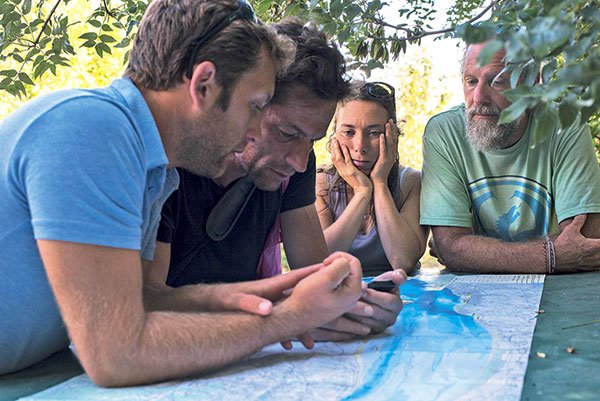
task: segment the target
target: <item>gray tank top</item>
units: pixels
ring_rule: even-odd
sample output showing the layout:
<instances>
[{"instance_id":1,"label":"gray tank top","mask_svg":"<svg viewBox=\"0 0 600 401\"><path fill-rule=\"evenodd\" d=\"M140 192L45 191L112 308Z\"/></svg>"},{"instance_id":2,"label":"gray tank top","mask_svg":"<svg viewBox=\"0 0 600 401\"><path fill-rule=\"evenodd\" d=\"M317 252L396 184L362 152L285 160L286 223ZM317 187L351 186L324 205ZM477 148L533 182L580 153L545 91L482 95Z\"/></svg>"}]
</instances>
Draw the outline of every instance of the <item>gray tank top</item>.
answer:
<instances>
[{"instance_id":1,"label":"gray tank top","mask_svg":"<svg viewBox=\"0 0 600 401\"><path fill-rule=\"evenodd\" d=\"M392 269L391 265L386 256L378 232L375 224L372 229L365 235L358 233L348 252L356 257L361 261L364 277L374 276ZM345 209L347 205L347 199L345 191L341 192L331 192L332 202L329 204L335 204L335 198L340 198L335 210L331 210L334 220L338 219ZM410 172L415 170L409 167L401 167L398 176L398 186L400 189L400 199L394 199L399 211L404 201L402 191L402 186L407 176ZM328 175L328 179L331 185L332 176Z\"/></svg>"}]
</instances>

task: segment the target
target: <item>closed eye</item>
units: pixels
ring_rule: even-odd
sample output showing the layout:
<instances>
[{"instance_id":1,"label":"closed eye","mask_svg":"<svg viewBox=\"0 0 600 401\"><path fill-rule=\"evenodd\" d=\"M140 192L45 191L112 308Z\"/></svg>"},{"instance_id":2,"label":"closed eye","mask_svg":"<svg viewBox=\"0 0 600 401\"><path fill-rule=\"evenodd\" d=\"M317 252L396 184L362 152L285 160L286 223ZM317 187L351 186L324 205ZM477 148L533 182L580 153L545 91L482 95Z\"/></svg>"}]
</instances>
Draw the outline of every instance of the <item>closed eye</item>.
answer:
<instances>
[{"instance_id":1,"label":"closed eye","mask_svg":"<svg viewBox=\"0 0 600 401\"><path fill-rule=\"evenodd\" d=\"M284 131L280 129L279 128L279 132L281 137L286 140L291 140L297 137L297 135L296 134L292 134Z\"/></svg>"}]
</instances>

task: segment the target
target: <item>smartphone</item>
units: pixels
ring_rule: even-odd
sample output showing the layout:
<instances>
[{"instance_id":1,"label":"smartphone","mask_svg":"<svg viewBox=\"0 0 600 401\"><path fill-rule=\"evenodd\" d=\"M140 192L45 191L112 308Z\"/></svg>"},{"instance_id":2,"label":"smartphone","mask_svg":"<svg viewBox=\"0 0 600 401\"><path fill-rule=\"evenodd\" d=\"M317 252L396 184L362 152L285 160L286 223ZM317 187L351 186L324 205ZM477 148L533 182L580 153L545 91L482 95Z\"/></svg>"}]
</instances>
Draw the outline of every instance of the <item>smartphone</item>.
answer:
<instances>
[{"instance_id":1,"label":"smartphone","mask_svg":"<svg viewBox=\"0 0 600 401\"><path fill-rule=\"evenodd\" d=\"M385 280L387 281L372 281L368 284L368 288L383 292L390 292L396 288L397 288L393 281L389 280Z\"/></svg>"}]
</instances>

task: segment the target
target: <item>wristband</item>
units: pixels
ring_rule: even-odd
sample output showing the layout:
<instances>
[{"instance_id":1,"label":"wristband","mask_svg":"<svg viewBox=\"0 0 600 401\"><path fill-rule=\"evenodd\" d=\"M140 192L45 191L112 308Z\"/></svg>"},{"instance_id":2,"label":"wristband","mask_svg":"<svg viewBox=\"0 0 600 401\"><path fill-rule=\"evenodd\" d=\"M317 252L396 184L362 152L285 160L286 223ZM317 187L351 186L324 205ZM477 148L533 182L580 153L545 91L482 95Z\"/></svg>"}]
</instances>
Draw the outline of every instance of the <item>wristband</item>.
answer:
<instances>
[{"instance_id":1,"label":"wristband","mask_svg":"<svg viewBox=\"0 0 600 401\"><path fill-rule=\"evenodd\" d=\"M556 258L554 245L552 241L548 239L549 259L549 263L550 261L549 268L549 274L554 274L556 269Z\"/></svg>"},{"instance_id":2,"label":"wristband","mask_svg":"<svg viewBox=\"0 0 600 401\"><path fill-rule=\"evenodd\" d=\"M542 245L544 252L544 258L546 270L549 274L550 272L550 268L548 254L548 239L544 239L546 240L542 243Z\"/></svg>"}]
</instances>

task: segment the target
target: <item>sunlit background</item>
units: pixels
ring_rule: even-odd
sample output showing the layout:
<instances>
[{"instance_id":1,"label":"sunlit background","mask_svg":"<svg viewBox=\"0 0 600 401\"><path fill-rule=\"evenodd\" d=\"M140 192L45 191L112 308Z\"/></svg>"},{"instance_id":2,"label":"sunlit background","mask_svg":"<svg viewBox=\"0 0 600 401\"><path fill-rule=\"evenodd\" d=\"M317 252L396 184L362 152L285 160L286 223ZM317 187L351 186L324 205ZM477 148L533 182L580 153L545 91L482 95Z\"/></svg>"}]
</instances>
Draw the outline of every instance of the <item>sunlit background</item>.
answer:
<instances>
[{"instance_id":1,"label":"sunlit background","mask_svg":"<svg viewBox=\"0 0 600 401\"><path fill-rule=\"evenodd\" d=\"M462 101L462 95L459 76L459 66L460 50L455 39L434 40L430 37L425 37L420 45L409 45L407 52L381 69L373 71L369 78L358 72L352 72L353 77L373 81L385 81L396 88L397 116L404 134L399 143L400 162L404 165L420 169L422 161L421 150L421 137L428 119L435 114ZM100 58L92 48L81 47L84 39L75 39L72 44L78 54L70 60L72 67L58 67L55 75L48 72L34 86L27 88L27 96L19 98L3 93L0 110L1 119L24 102L40 94L63 88L89 88L105 86L124 71L123 58L127 49L112 49L112 54ZM68 3L70 21L80 21L89 15L90 3L86 0L73 0ZM330 156L326 149L326 140L321 140L314 146L318 164L329 162ZM399 5L398 1L392 1L386 12L385 19L391 23L397 23L395 15ZM71 28L73 37L77 38L89 29L81 24L74 24ZM435 22L435 28L442 28L445 20L444 7L441 5L438 17ZM2 69L20 67L15 60L3 64ZM425 265L436 265L430 258L424 257Z\"/></svg>"}]
</instances>

